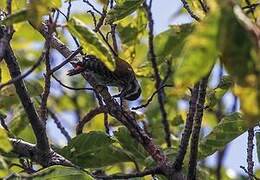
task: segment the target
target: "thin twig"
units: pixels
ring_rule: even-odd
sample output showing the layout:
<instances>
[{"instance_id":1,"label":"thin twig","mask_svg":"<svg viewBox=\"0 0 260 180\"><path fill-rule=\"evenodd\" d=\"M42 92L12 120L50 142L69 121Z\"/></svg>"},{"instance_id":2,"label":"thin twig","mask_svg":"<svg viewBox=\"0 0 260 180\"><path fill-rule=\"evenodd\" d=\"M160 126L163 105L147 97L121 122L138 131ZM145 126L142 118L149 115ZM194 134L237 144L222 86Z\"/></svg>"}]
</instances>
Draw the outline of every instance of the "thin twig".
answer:
<instances>
[{"instance_id":1,"label":"thin twig","mask_svg":"<svg viewBox=\"0 0 260 180\"><path fill-rule=\"evenodd\" d=\"M82 88L79 88L71 87L63 83L53 74L52 73L52 77L62 86L68 89L73 90L88 90L92 91L95 89L91 88L84 88L86 87Z\"/></svg>"},{"instance_id":2,"label":"thin twig","mask_svg":"<svg viewBox=\"0 0 260 180\"><path fill-rule=\"evenodd\" d=\"M90 6L93 10L101 16L102 16L102 12L101 12L95 8L96 7L87 0L83 0L83 2L84 2Z\"/></svg>"},{"instance_id":3,"label":"thin twig","mask_svg":"<svg viewBox=\"0 0 260 180\"><path fill-rule=\"evenodd\" d=\"M63 126L58 118L55 113L48 108L48 113L49 113L51 117L54 121L57 127L67 140L68 142L72 139L71 138L69 134Z\"/></svg>"},{"instance_id":4,"label":"thin twig","mask_svg":"<svg viewBox=\"0 0 260 180\"><path fill-rule=\"evenodd\" d=\"M251 3L250 0L245 0L248 7L249 7L249 11L252 15L253 19L254 17L255 23L257 20L254 13L255 8L253 8Z\"/></svg>"},{"instance_id":5,"label":"thin twig","mask_svg":"<svg viewBox=\"0 0 260 180\"><path fill-rule=\"evenodd\" d=\"M256 7L260 5L260 3L251 3L253 4L242 7L242 9L251 9L255 10Z\"/></svg>"},{"instance_id":6,"label":"thin twig","mask_svg":"<svg viewBox=\"0 0 260 180\"><path fill-rule=\"evenodd\" d=\"M46 52L44 51L41 55L40 57L32 67L26 72L25 73L18 76L5 83L1 84L0 85L0 90L4 87L14 83L17 81L19 81L25 78L29 75L39 66L40 66L41 63L45 57L46 53L45 55Z\"/></svg>"},{"instance_id":7,"label":"thin twig","mask_svg":"<svg viewBox=\"0 0 260 180\"><path fill-rule=\"evenodd\" d=\"M1 113L0 114L0 119L1 125L6 131L10 132L7 125L6 125L5 121L6 115L5 115Z\"/></svg>"},{"instance_id":8,"label":"thin twig","mask_svg":"<svg viewBox=\"0 0 260 180\"><path fill-rule=\"evenodd\" d=\"M150 99L149 97L146 103L139 106L137 106L130 109L135 110L146 107L150 104L153 99L154 96L162 89L166 87L173 87L173 85L167 85L167 84L160 87L155 91L153 93L150 97Z\"/></svg>"},{"instance_id":9,"label":"thin twig","mask_svg":"<svg viewBox=\"0 0 260 180\"><path fill-rule=\"evenodd\" d=\"M222 178L222 168L225 155L226 151L228 147L228 145L226 145L224 149L219 151L218 150L217 157L217 161L216 174L216 178L217 180L221 180ZM223 104L222 99L220 99L217 106L217 110L216 110L215 114L217 118L218 122L220 122L223 116ZM223 69L223 65L224 64L220 63L220 67L218 77L219 84L221 80L222 76L223 78L224 67Z\"/></svg>"},{"instance_id":10,"label":"thin twig","mask_svg":"<svg viewBox=\"0 0 260 180\"><path fill-rule=\"evenodd\" d=\"M101 17L99 19L98 23L95 23L95 27L94 32L98 32L101 27L104 23L105 17L106 19L107 9L109 1L108 0L106 6L105 4L103 8Z\"/></svg>"},{"instance_id":11,"label":"thin twig","mask_svg":"<svg viewBox=\"0 0 260 180\"><path fill-rule=\"evenodd\" d=\"M50 71L50 75L51 75L58 70L71 61L76 55L82 51L82 47L80 47L75 51L61 63L55 67Z\"/></svg>"},{"instance_id":12,"label":"thin twig","mask_svg":"<svg viewBox=\"0 0 260 180\"><path fill-rule=\"evenodd\" d=\"M67 11L66 20L68 21L70 17L71 9L72 5L71 0L68 0L68 6Z\"/></svg>"},{"instance_id":13,"label":"thin twig","mask_svg":"<svg viewBox=\"0 0 260 180\"><path fill-rule=\"evenodd\" d=\"M207 14L209 10L209 6L208 8L206 1L205 3L205 0L198 0L200 4L200 5L205 13Z\"/></svg>"},{"instance_id":14,"label":"thin twig","mask_svg":"<svg viewBox=\"0 0 260 180\"><path fill-rule=\"evenodd\" d=\"M196 21L200 21L200 18L196 15L194 13L191 9L187 1L185 0L181 0L183 4L183 6L192 18L196 20Z\"/></svg>"},{"instance_id":15,"label":"thin twig","mask_svg":"<svg viewBox=\"0 0 260 180\"><path fill-rule=\"evenodd\" d=\"M110 44L108 41L108 40L105 36L100 30L99 28L96 28L97 26L96 18L93 12L94 11L89 10L88 13L90 13L93 19L94 24L95 28L94 30L98 32L97 33L101 36L103 40L107 45L108 47L111 51L114 56L117 57L118 55L116 51L114 49Z\"/></svg>"},{"instance_id":16,"label":"thin twig","mask_svg":"<svg viewBox=\"0 0 260 180\"><path fill-rule=\"evenodd\" d=\"M155 85L156 89L158 90L162 84L162 81L160 76L156 58L156 55L154 49L154 27L154 23L152 15L151 7L148 7L148 6L145 1L145 3L143 5L148 15L149 29L148 44L149 42L149 58L152 63L152 67L154 72L155 80L156 80ZM161 114L162 118L162 123L164 128L165 136L165 140L167 144L168 147L171 147L171 136L169 124L167 118L167 114L164 105L164 93L163 89L162 89L158 91L158 100Z\"/></svg>"},{"instance_id":17,"label":"thin twig","mask_svg":"<svg viewBox=\"0 0 260 180\"><path fill-rule=\"evenodd\" d=\"M254 178L256 180L260 180L260 178L256 177L255 175L250 173L244 166L240 166L240 168L244 170L245 173L249 175L250 178Z\"/></svg>"},{"instance_id":18,"label":"thin twig","mask_svg":"<svg viewBox=\"0 0 260 180\"><path fill-rule=\"evenodd\" d=\"M199 83L199 91L197 105L196 103L197 108L194 119L194 123L192 131L191 143L190 148L190 154L187 180L196 180L197 161L198 151L198 144L199 140L200 132L202 121L204 106L206 94L206 90L209 76L208 75L202 79Z\"/></svg>"},{"instance_id":19,"label":"thin twig","mask_svg":"<svg viewBox=\"0 0 260 180\"><path fill-rule=\"evenodd\" d=\"M105 130L108 135L110 134L110 130L108 120L108 113L104 113L104 124Z\"/></svg>"},{"instance_id":20,"label":"thin twig","mask_svg":"<svg viewBox=\"0 0 260 180\"><path fill-rule=\"evenodd\" d=\"M41 120L46 122L48 118L47 105L48 98L50 93L51 81L51 77L50 73L51 69L50 60L50 37L54 29L51 28L52 25L49 25L49 34L45 44L46 52L45 61L46 75L44 76L45 82L43 93L41 95L41 102L40 106L39 115L41 119Z\"/></svg>"},{"instance_id":21,"label":"thin twig","mask_svg":"<svg viewBox=\"0 0 260 180\"><path fill-rule=\"evenodd\" d=\"M118 47L116 37L116 24L111 23L110 25L111 31L110 31L113 44L114 51L118 54ZM114 0L110 0L110 9L112 9L113 8Z\"/></svg>"},{"instance_id":22,"label":"thin twig","mask_svg":"<svg viewBox=\"0 0 260 180\"><path fill-rule=\"evenodd\" d=\"M102 107L98 107L91 110L83 117L81 121L80 120L76 128L76 134L78 135L82 133L84 125L88 122L92 120L96 115L103 113L107 113L108 111L106 107L104 106L100 106Z\"/></svg>"},{"instance_id":23,"label":"thin twig","mask_svg":"<svg viewBox=\"0 0 260 180\"><path fill-rule=\"evenodd\" d=\"M247 169L249 174L253 174L253 169L254 165L253 156L254 142L253 144L254 134L254 128L250 128L248 131L247 147ZM248 179L253 180L253 177L251 176L248 177L250 178Z\"/></svg>"}]
</instances>

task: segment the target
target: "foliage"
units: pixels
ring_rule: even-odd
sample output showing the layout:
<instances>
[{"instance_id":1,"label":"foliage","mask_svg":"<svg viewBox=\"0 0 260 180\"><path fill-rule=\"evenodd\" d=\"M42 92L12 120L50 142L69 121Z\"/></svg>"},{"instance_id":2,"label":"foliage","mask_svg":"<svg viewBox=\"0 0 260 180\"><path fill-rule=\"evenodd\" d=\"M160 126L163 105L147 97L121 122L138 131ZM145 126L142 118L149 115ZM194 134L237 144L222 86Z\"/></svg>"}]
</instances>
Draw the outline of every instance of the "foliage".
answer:
<instances>
[{"instance_id":1,"label":"foliage","mask_svg":"<svg viewBox=\"0 0 260 180\"><path fill-rule=\"evenodd\" d=\"M247 26L249 22L254 24L254 15L242 16L239 7L245 6L244 2L239 2L235 9L224 1L214 1L208 2L210 12L204 13L198 1L187 1L195 14L199 15L202 21L170 26L166 30L154 36L154 47L159 73L163 80L174 87L164 88L164 100L170 126L172 147L166 148L164 136L164 128L161 122L160 106L155 99L141 112L137 111L132 114L139 116L138 123L150 136L168 158L174 162L178 149L186 117L187 109L179 107L180 102L187 103L191 96L188 90L202 78L209 74L221 64L228 76L222 76L219 80L211 74L213 82L218 81L216 88L207 88L206 105L204 110L203 127L212 129L209 134L201 138L199 144L199 159L204 160L212 154L223 149L236 138L259 123L260 117L260 75L259 47ZM48 100L48 108L56 114L73 138L67 143L62 140L62 134L53 128L52 117L48 116L47 127L53 148L56 151L79 167L91 171L97 170L104 174L125 173L137 170L145 170L155 164L151 156L147 151L122 124L109 115L108 120L110 128L109 134L105 132L103 113L98 115L86 124L82 134L75 135L74 130L78 123L89 111L99 105L93 92L71 90L64 88L52 78L51 83L51 90ZM77 38L85 53L94 55L101 59L109 69L114 70L115 66L115 57L107 43L113 44L111 25L116 25L116 42L118 46L118 55L130 63L137 76L142 88L142 97L128 106L134 106L146 102L155 90L153 69L148 52L148 16L143 6L144 0L118 0L111 10L107 5L107 1L98 1L96 5L107 10L103 26L99 29L108 38L106 43L100 33L93 31L93 17L85 11L89 8L87 3L76 0L71 2L79 3L85 8L83 12L71 12L68 22L60 16L58 22L59 27L55 33L68 47L76 47L71 37ZM0 89L0 116L8 125L10 133L0 127L0 179L13 172L18 177L41 179L92 179L90 175L76 168L57 166L49 167L31 175L21 172L21 169L8 168L12 163L18 162L19 156L12 156L12 146L8 138L17 137L31 143L36 143L35 136L26 114L16 93L14 85L10 85ZM24 0L13 0L13 13L0 21L1 28L7 25L13 25L15 32L11 42L14 52L18 59L22 72L26 72L37 60L43 50L44 41L39 32L32 28L30 24L38 25L57 9L64 11L69 1L52 0L39 0L29 4ZM34 72L24 79L31 98L35 106L39 110L41 95L44 90L44 82L45 66L43 62ZM88 87L84 78L74 76L70 77L65 75L69 66L65 66L54 74L65 84L74 87ZM236 95L240 103L239 112L229 113L222 98L229 94ZM11 79L7 66L4 61L0 61L0 83L6 83ZM214 170L201 164L198 169L198 176L214 180ZM55 51L51 51L51 68L65 60ZM256 139L258 158L260 157L260 133L256 132ZM6 10L6 4L1 0L0 10ZM222 174L227 179L231 179L224 168ZM117 89L109 88L111 94L117 94ZM184 160L184 167L188 167L188 161ZM102 17L96 16L97 23ZM216 112L222 111L221 118ZM242 22L246 17L248 22ZM157 178L163 179L161 175Z\"/></svg>"}]
</instances>

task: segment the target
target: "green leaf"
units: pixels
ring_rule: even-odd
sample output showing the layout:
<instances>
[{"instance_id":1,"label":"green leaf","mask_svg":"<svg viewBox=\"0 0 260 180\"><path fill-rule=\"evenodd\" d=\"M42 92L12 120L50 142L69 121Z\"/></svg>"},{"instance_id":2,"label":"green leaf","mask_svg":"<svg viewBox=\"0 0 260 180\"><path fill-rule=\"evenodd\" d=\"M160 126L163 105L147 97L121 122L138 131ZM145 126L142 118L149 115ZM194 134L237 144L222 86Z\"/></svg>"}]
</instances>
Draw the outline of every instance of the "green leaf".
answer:
<instances>
[{"instance_id":1,"label":"green leaf","mask_svg":"<svg viewBox=\"0 0 260 180\"><path fill-rule=\"evenodd\" d=\"M21 131L25 129L29 123L29 122L25 113L24 109L20 106L14 108L14 113L15 111L12 121L10 123L10 128L13 134L14 133L15 135L19 135Z\"/></svg>"},{"instance_id":2,"label":"green leaf","mask_svg":"<svg viewBox=\"0 0 260 180\"><path fill-rule=\"evenodd\" d=\"M134 12L144 1L145 0L124 0L124 1L115 5L113 9L108 12L107 15L105 22L108 24L112 23L118 20L120 20L124 18Z\"/></svg>"},{"instance_id":3,"label":"green leaf","mask_svg":"<svg viewBox=\"0 0 260 180\"><path fill-rule=\"evenodd\" d=\"M24 107L18 106L14 107L13 108L14 116L11 122L9 127L12 133L16 136L17 136L22 139L31 143L35 143L36 142L35 137L33 131L26 114L23 108Z\"/></svg>"},{"instance_id":4,"label":"green leaf","mask_svg":"<svg viewBox=\"0 0 260 180\"><path fill-rule=\"evenodd\" d=\"M41 19L40 18L44 15L48 14L51 8L57 8L61 7L61 0L51 0L53 1L45 0L38 0L40 1L35 1L31 3L30 3L28 7L24 9L20 9L18 8L19 11L17 11L12 14L4 19L5 20L0 21L0 25L1 24L9 25L17 23L30 19L31 21L39 23ZM18 7L22 7L24 5L24 1L14 4Z\"/></svg>"},{"instance_id":5,"label":"green leaf","mask_svg":"<svg viewBox=\"0 0 260 180\"><path fill-rule=\"evenodd\" d=\"M78 19L74 18L73 18L69 21L68 26L68 28L71 33L79 39L84 49L88 54L92 54L96 56L102 60L107 66L108 68L113 69L114 69L114 60L111 53L110 52L103 43L93 31L86 27L86 26L83 22Z\"/></svg>"},{"instance_id":6,"label":"green leaf","mask_svg":"<svg viewBox=\"0 0 260 180\"><path fill-rule=\"evenodd\" d=\"M255 137L256 135L256 146L257 150L258 162L260 162L260 132L256 132Z\"/></svg>"},{"instance_id":7,"label":"green leaf","mask_svg":"<svg viewBox=\"0 0 260 180\"><path fill-rule=\"evenodd\" d=\"M69 167L59 166L55 165L57 166L53 166L46 168L44 168L44 170L39 171L35 173L31 176L28 176L28 179L32 178L35 180L43 180L41 179L48 180L54 180L52 179L59 180L70 180L74 179L81 180L92 180L93 178L86 173L81 170Z\"/></svg>"},{"instance_id":8,"label":"green leaf","mask_svg":"<svg viewBox=\"0 0 260 180\"><path fill-rule=\"evenodd\" d=\"M28 19L28 11L27 9L24 9L20 10L14 13L9 16L7 16L4 20L0 21L0 24L9 25L17 23L24 21Z\"/></svg>"},{"instance_id":9,"label":"green leaf","mask_svg":"<svg viewBox=\"0 0 260 180\"><path fill-rule=\"evenodd\" d=\"M8 165L4 159L4 157L0 155L0 178L2 179L7 176L9 172L9 168Z\"/></svg>"},{"instance_id":10,"label":"green leaf","mask_svg":"<svg viewBox=\"0 0 260 180\"><path fill-rule=\"evenodd\" d=\"M39 82L40 81L35 80L31 80L29 81L25 81L26 86L28 89L29 93L31 97L38 96L40 96L43 91L43 87L42 86Z\"/></svg>"},{"instance_id":11,"label":"green leaf","mask_svg":"<svg viewBox=\"0 0 260 180\"><path fill-rule=\"evenodd\" d=\"M12 146L8 139L8 137L4 129L0 128L0 143L1 141L0 145L0 149L4 151L4 152L8 152L12 150Z\"/></svg>"},{"instance_id":12,"label":"green leaf","mask_svg":"<svg viewBox=\"0 0 260 180\"><path fill-rule=\"evenodd\" d=\"M175 76L175 82L177 86L182 87L186 87L191 85L195 83L210 72L216 60L218 52L217 47L217 36L218 30L219 14L216 12L211 14L207 17L201 22L197 24L194 31L187 39L178 62L179 66L176 70Z\"/></svg>"},{"instance_id":13,"label":"green leaf","mask_svg":"<svg viewBox=\"0 0 260 180\"><path fill-rule=\"evenodd\" d=\"M136 37L137 39L138 33L139 33L137 28L135 27L128 26L124 27L123 27L119 25L118 27L117 25L117 29L119 33L120 37L121 40L123 44L127 44L132 42Z\"/></svg>"},{"instance_id":14,"label":"green leaf","mask_svg":"<svg viewBox=\"0 0 260 180\"><path fill-rule=\"evenodd\" d=\"M109 136L102 132L94 131L93 131L86 134L82 134L72 139L71 142L60 151L61 154L72 161L72 162L85 168L97 168L114 164L116 163L127 162L131 161L127 154L122 150L112 145L116 141L112 139Z\"/></svg>"},{"instance_id":15,"label":"green leaf","mask_svg":"<svg viewBox=\"0 0 260 180\"><path fill-rule=\"evenodd\" d=\"M184 45L186 38L191 34L194 29L194 26L190 24L183 24L185 25L176 26L172 26L167 30L157 35L154 40L155 50L155 52L160 61L165 60L165 57L171 56L172 57L179 57Z\"/></svg>"},{"instance_id":16,"label":"green leaf","mask_svg":"<svg viewBox=\"0 0 260 180\"><path fill-rule=\"evenodd\" d=\"M240 113L233 113L223 118L219 124L210 132L210 134L205 137L200 141L199 146L199 155L200 159L202 159L214 153L219 150L223 149L227 144L240 135L246 131L249 127L249 126L248 122L244 120Z\"/></svg>"},{"instance_id":17,"label":"green leaf","mask_svg":"<svg viewBox=\"0 0 260 180\"><path fill-rule=\"evenodd\" d=\"M118 131L114 132L114 133L120 144L123 148L131 153L134 159L140 162L144 162L145 158L149 156L145 150L142 145L141 145L133 138L125 127L121 127L123 128L119 128Z\"/></svg>"}]
</instances>

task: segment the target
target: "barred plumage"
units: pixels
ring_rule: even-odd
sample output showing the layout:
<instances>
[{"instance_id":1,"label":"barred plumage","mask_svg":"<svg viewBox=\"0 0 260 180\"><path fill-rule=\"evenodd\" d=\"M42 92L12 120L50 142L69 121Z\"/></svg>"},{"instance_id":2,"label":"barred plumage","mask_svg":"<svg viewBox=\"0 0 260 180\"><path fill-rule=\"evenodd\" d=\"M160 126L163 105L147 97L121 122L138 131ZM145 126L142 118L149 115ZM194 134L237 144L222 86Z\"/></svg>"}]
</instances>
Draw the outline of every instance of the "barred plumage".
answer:
<instances>
[{"instance_id":1,"label":"barred plumage","mask_svg":"<svg viewBox=\"0 0 260 180\"><path fill-rule=\"evenodd\" d=\"M130 64L129 64L125 61L119 58L116 61L116 68L114 71L110 71L101 60L92 55L88 55L84 57L82 62L78 62L76 63L76 67L68 72L68 75L72 76L78 74L82 72L87 71L91 72L97 81L100 85L109 86L114 86L122 88L122 90L120 94L120 98L121 97L128 100L135 100L139 97L141 93L141 89L139 84L135 76L135 74Z\"/></svg>"}]
</instances>

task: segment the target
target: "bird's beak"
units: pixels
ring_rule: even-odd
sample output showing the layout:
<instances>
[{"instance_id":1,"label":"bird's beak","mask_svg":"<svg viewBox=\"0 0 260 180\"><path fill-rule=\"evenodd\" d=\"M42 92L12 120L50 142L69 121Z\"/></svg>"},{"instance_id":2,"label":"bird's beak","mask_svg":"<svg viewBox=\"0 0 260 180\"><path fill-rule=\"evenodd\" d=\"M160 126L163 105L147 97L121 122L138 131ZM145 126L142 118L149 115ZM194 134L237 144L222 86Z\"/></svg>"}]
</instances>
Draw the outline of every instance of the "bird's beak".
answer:
<instances>
[{"instance_id":1,"label":"bird's beak","mask_svg":"<svg viewBox=\"0 0 260 180\"><path fill-rule=\"evenodd\" d=\"M76 75L85 71L85 68L79 65L76 66L76 67L68 71L67 75L71 76Z\"/></svg>"}]
</instances>

